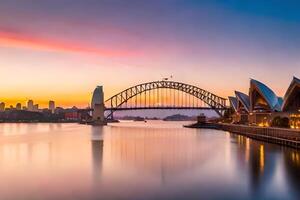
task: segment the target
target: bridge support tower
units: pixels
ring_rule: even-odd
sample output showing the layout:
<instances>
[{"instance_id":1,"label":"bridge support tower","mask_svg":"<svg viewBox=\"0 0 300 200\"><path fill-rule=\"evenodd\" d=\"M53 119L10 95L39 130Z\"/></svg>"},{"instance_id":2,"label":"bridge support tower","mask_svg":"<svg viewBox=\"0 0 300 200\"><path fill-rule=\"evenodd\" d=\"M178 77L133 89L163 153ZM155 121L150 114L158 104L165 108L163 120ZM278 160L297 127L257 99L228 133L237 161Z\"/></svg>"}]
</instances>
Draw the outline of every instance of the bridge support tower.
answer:
<instances>
[{"instance_id":1,"label":"bridge support tower","mask_svg":"<svg viewBox=\"0 0 300 200\"><path fill-rule=\"evenodd\" d=\"M92 114L92 124L95 125L106 125L107 123L107 122L104 116L105 108L104 101L104 97L103 86L97 86L94 91L93 93L91 105L92 109L93 109Z\"/></svg>"}]
</instances>

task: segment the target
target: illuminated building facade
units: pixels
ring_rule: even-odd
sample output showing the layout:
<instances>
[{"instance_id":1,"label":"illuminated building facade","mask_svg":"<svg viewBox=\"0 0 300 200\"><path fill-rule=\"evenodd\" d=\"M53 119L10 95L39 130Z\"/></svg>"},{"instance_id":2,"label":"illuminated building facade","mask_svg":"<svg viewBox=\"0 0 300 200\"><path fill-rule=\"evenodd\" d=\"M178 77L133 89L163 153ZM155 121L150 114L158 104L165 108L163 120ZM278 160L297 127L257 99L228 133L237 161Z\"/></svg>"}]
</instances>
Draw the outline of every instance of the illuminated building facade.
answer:
<instances>
[{"instance_id":1,"label":"illuminated building facade","mask_svg":"<svg viewBox=\"0 0 300 200\"><path fill-rule=\"evenodd\" d=\"M300 79L294 77L287 90L284 98L279 97L267 86L261 82L253 79L250 80L249 96L243 93L235 91L235 97L229 97L229 101L231 106L235 112L233 116L233 122L240 123L245 123L257 125L262 126L269 126L274 117L285 117L289 118L290 122L290 127L295 128L300 128Z\"/></svg>"},{"instance_id":2,"label":"illuminated building facade","mask_svg":"<svg viewBox=\"0 0 300 200\"><path fill-rule=\"evenodd\" d=\"M250 82L249 97L250 95L250 108L249 123L252 124L256 124L262 126L269 126L271 118L272 118L272 113L281 111L282 102L283 102L282 98L278 97L277 96L270 88L261 82L257 81L258 80L251 79Z\"/></svg>"}]
</instances>

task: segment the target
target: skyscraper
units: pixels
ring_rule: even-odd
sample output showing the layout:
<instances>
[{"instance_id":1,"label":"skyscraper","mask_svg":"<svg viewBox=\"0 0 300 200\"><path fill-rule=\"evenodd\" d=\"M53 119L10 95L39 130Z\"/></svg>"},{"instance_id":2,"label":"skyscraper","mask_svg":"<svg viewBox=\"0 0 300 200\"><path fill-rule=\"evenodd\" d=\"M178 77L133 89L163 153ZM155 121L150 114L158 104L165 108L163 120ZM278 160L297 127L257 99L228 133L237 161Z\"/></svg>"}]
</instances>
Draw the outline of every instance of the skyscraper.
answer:
<instances>
[{"instance_id":1,"label":"skyscraper","mask_svg":"<svg viewBox=\"0 0 300 200\"><path fill-rule=\"evenodd\" d=\"M33 101L34 100L29 100L27 103L27 107L28 111L33 111L34 110Z\"/></svg>"},{"instance_id":2,"label":"skyscraper","mask_svg":"<svg viewBox=\"0 0 300 200\"><path fill-rule=\"evenodd\" d=\"M16 110L21 110L22 106L21 108L21 103L17 103L16 106Z\"/></svg>"},{"instance_id":3,"label":"skyscraper","mask_svg":"<svg viewBox=\"0 0 300 200\"><path fill-rule=\"evenodd\" d=\"M49 110L52 112L50 113L54 113L55 109L55 102L51 100L49 102Z\"/></svg>"},{"instance_id":4,"label":"skyscraper","mask_svg":"<svg viewBox=\"0 0 300 200\"><path fill-rule=\"evenodd\" d=\"M3 112L5 109L5 104L6 103L2 102L0 104L0 112Z\"/></svg>"},{"instance_id":5,"label":"skyscraper","mask_svg":"<svg viewBox=\"0 0 300 200\"><path fill-rule=\"evenodd\" d=\"M39 104L35 104L33 107L33 111L38 111L39 109Z\"/></svg>"}]
</instances>

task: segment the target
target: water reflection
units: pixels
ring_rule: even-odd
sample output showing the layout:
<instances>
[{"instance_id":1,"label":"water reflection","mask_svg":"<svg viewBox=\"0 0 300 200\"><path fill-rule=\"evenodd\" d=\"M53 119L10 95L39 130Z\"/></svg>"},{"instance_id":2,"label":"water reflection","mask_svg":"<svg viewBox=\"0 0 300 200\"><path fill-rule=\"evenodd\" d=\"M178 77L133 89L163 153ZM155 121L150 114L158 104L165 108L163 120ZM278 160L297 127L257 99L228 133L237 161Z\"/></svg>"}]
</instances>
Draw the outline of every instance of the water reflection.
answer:
<instances>
[{"instance_id":1,"label":"water reflection","mask_svg":"<svg viewBox=\"0 0 300 200\"><path fill-rule=\"evenodd\" d=\"M297 199L299 193L298 189L300 185L300 163L297 162L296 155L299 155L299 151L293 149L282 147L275 145L261 142L244 137L245 136L232 135L232 138L236 139L239 149L240 155L239 160L242 160L242 156L244 151L246 165L245 163L244 168L249 168L248 172L250 187L253 196L257 196L261 199L266 198L265 195L269 197L269 199Z\"/></svg>"},{"instance_id":2,"label":"water reflection","mask_svg":"<svg viewBox=\"0 0 300 200\"><path fill-rule=\"evenodd\" d=\"M109 135L105 135L104 156L105 162L107 167L115 169L117 171L123 168L138 171L146 175L159 177L161 184L183 174L187 171L191 171L196 167L203 164L208 160L210 155L206 153L213 149L215 145L198 145L200 139L195 131L186 130L190 135L187 138L185 130L177 129L159 129L131 128L127 128L125 133L123 127L111 127Z\"/></svg>"},{"instance_id":3,"label":"water reflection","mask_svg":"<svg viewBox=\"0 0 300 200\"><path fill-rule=\"evenodd\" d=\"M253 140L245 137L221 131L209 130L184 129L181 125L163 122L142 123L116 124L104 127L96 127L73 124L0 124L0 189L1 199L73 199L200 199L298 199L300 182L300 152L296 150Z\"/></svg>"},{"instance_id":4,"label":"water reflection","mask_svg":"<svg viewBox=\"0 0 300 200\"><path fill-rule=\"evenodd\" d=\"M103 148L104 144L103 137L103 129L105 129L101 126L92 126L91 129L91 144L92 158L93 174L92 172L93 180L96 182L94 183L97 187L100 181L103 162Z\"/></svg>"},{"instance_id":5,"label":"water reflection","mask_svg":"<svg viewBox=\"0 0 300 200\"><path fill-rule=\"evenodd\" d=\"M288 149L286 154L284 154L285 166L287 170L286 169L286 174L290 184L289 185L292 189L292 191L296 192L298 197L299 195L300 197L299 185L300 187L300 155L299 151Z\"/></svg>"}]
</instances>

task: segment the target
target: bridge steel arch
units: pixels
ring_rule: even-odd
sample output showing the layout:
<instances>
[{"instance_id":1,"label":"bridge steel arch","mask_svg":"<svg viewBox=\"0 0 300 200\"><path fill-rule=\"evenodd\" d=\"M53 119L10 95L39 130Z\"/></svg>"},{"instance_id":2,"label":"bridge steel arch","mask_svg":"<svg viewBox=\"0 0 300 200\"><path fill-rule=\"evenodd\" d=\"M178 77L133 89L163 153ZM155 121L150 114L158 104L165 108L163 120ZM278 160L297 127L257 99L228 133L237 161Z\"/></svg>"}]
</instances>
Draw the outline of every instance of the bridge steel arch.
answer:
<instances>
[{"instance_id":1,"label":"bridge steel arch","mask_svg":"<svg viewBox=\"0 0 300 200\"><path fill-rule=\"evenodd\" d=\"M106 111L110 111L106 118L108 119L113 117L113 112L117 110L125 103L130 99L138 95L147 91L158 89L172 89L180 91L186 93L195 97L199 99L208 105L211 109L215 110L218 115L222 116L222 111L226 110L226 99L212 93L208 91L192 85L179 82L169 81L154 81L140 84L126 89L111 97L105 101L105 105L110 105L110 107L106 107Z\"/></svg>"}]
</instances>

